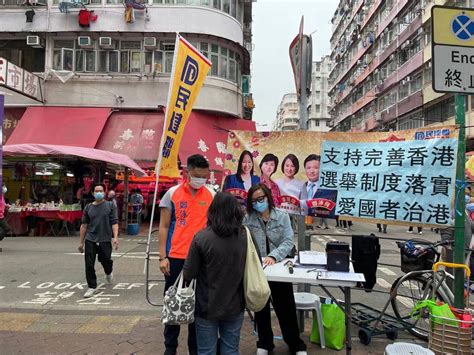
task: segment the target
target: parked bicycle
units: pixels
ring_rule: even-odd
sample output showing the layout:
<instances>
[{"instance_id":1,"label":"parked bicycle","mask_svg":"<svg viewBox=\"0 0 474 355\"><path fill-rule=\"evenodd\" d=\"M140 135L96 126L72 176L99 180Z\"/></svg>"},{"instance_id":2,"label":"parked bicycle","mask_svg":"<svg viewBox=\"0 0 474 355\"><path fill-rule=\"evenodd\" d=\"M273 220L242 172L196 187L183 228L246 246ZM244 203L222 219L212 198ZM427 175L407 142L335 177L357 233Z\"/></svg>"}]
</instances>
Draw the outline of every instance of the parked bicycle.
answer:
<instances>
[{"instance_id":1,"label":"parked bicycle","mask_svg":"<svg viewBox=\"0 0 474 355\"><path fill-rule=\"evenodd\" d=\"M428 317L412 317L411 312L418 301L428 299L434 297L437 301L441 301L451 306L454 306L454 295L450 287L453 283L454 278L452 274L444 270L436 271L432 271L433 265L440 260L441 253L439 252L438 247L444 247L455 244L453 240L446 240L433 243L424 240L415 239L404 242L396 242L401 251L401 270L407 274L400 277L392 284L391 293L391 303L395 316L402 321L411 323L412 327L408 329L412 334L427 341L429 333L430 325ZM464 267L469 267L470 250L467 256Z\"/></svg>"}]
</instances>

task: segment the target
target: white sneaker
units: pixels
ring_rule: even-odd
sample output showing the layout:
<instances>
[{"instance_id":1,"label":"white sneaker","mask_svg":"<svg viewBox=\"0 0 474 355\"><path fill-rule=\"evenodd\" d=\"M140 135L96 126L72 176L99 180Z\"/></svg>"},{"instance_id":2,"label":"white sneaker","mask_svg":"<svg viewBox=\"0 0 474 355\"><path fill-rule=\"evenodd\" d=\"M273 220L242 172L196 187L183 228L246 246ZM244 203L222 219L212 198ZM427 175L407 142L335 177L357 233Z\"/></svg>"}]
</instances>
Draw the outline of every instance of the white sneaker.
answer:
<instances>
[{"instance_id":1,"label":"white sneaker","mask_svg":"<svg viewBox=\"0 0 474 355\"><path fill-rule=\"evenodd\" d=\"M406 234L407 233L411 234L414 232L411 230L407 230Z\"/></svg>"},{"instance_id":2,"label":"white sneaker","mask_svg":"<svg viewBox=\"0 0 474 355\"><path fill-rule=\"evenodd\" d=\"M89 298L93 296L96 292L96 289L90 288L88 288L88 289L84 295L84 298Z\"/></svg>"},{"instance_id":3,"label":"white sneaker","mask_svg":"<svg viewBox=\"0 0 474 355\"><path fill-rule=\"evenodd\" d=\"M307 355L307 351L299 351L295 353L297 354L295 355Z\"/></svg>"},{"instance_id":4,"label":"white sneaker","mask_svg":"<svg viewBox=\"0 0 474 355\"><path fill-rule=\"evenodd\" d=\"M419 233L420 235L424 233L422 232L421 230Z\"/></svg>"},{"instance_id":5,"label":"white sneaker","mask_svg":"<svg viewBox=\"0 0 474 355\"><path fill-rule=\"evenodd\" d=\"M260 348L257 348L257 350L256 355L268 355L268 350Z\"/></svg>"},{"instance_id":6,"label":"white sneaker","mask_svg":"<svg viewBox=\"0 0 474 355\"><path fill-rule=\"evenodd\" d=\"M108 275L106 275L106 281L109 285L110 284L113 282L114 276L113 278L113 273L112 273Z\"/></svg>"}]
</instances>

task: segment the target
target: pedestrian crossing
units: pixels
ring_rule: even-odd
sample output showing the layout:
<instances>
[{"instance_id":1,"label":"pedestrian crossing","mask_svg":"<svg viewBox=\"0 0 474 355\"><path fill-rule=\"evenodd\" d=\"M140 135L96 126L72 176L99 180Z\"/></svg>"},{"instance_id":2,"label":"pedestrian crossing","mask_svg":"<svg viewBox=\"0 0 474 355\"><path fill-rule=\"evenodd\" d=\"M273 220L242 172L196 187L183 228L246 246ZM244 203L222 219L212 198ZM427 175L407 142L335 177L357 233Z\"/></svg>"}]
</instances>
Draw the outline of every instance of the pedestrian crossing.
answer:
<instances>
[{"instance_id":1,"label":"pedestrian crossing","mask_svg":"<svg viewBox=\"0 0 474 355\"><path fill-rule=\"evenodd\" d=\"M131 242L142 243L146 243L148 239L146 238L120 238L120 241L123 242ZM158 239L156 238L152 238L152 242L158 242Z\"/></svg>"}]
</instances>

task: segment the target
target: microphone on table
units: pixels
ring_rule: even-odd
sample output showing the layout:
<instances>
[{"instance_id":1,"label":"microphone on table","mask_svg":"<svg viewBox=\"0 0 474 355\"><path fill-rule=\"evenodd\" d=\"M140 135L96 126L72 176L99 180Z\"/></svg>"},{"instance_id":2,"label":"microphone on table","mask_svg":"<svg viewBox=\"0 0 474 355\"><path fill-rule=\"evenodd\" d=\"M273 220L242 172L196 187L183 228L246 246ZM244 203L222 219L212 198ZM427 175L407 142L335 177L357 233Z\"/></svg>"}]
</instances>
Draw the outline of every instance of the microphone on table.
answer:
<instances>
[{"instance_id":1,"label":"microphone on table","mask_svg":"<svg viewBox=\"0 0 474 355\"><path fill-rule=\"evenodd\" d=\"M284 265L288 267L290 275L291 274L295 273L294 272L294 265L292 261L290 260L288 260Z\"/></svg>"}]
</instances>

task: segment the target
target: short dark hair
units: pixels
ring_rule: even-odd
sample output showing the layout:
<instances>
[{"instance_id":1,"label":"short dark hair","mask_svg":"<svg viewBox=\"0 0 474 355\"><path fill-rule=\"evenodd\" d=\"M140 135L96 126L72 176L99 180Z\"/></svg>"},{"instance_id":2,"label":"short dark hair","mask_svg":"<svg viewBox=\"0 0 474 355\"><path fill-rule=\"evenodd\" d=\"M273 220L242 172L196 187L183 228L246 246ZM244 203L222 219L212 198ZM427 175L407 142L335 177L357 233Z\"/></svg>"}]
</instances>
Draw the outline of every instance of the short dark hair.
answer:
<instances>
[{"instance_id":1,"label":"short dark hair","mask_svg":"<svg viewBox=\"0 0 474 355\"><path fill-rule=\"evenodd\" d=\"M277 165L278 167L279 160L277 156L271 153L267 153L262 159L259 166L260 170L262 169L263 163L273 161L275 164L275 168L272 174L277 170Z\"/></svg>"},{"instance_id":2,"label":"short dark hair","mask_svg":"<svg viewBox=\"0 0 474 355\"><path fill-rule=\"evenodd\" d=\"M265 185L263 183L259 183L254 185L249 189L247 197L247 204L246 208L249 215L255 211L253 208L252 200L252 196L254 192L258 190L262 190L267 198L269 207L268 208L270 212L275 208L275 206L270 189Z\"/></svg>"},{"instance_id":3,"label":"short dark hair","mask_svg":"<svg viewBox=\"0 0 474 355\"><path fill-rule=\"evenodd\" d=\"M135 191L137 193L141 194L141 189L140 188L136 188Z\"/></svg>"},{"instance_id":4,"label":"short dark hair","mask_svg":"<svg viewBox=\"0 0 474 355\"><path fill-rule=\"evenodd\" d=\"M97 186L99 186L103 188L104 192L106 191L105 185L101 183L97 183L93 185L93 187L92 191L94 191Z\"/></svg>"},{"instance_id":5,"label":"short dark hair","mask_svg":"<svg viewBox=\"0 0 474 355\"><path fill-rule=\"evenodd\" d=\"M304 161L304 167L306 167L307 162L315 160L316 161L320 161L320 155L315 154L311 154L307 156Z\"/></svg>"},{"instance_id":6,"label":"short dark hair","mask_svg":"<svg viewBox=\"0 0 474 355\"><path fill-rule=\"evenodd\" d=\"M242 227L243 216L243 212L240 204L234 196L226 192L218 192L215 196L207 212L207 226L220 237L228 237L238 235Z\"/></svg>"},{"instance_id":7,"label":"short dark hair","mask_svg":"<svg viewBox=\"0 0 474 355\"><path fill-rule=\"evenodd\" d=\"M242 163L245 156L246 155L247 155L251 158L252 164L252 165L254 165L253 156L252 155L250 151L246 150L243 150L239 158L237 170L236 174L237 180L241 181L242 183L241 173L242 175ZM254 166L253 166L250 172L251 175L255 174L254 173Z\"/></svg>"},{"instance_id":8,"label":"short dark hair","mask_svg":"<svg viewBox=\"0 0 474 355\"><path fill-rule=\"evenodd\" d=\"M284 173L284 166L287 159L288 159L292 162L295 167L295 176L299 171L299 161L297 157L293 154L289 154L282 160L281 169L282 173Z\"/></svg>"},{"instance_id":9,"label":"short dark hair","mask_svg":"<svg viewBox=\"0 0 474 355\"><path fill-rule=\"evenodd\" d=\"M201 168L205 169L210 167L209 163L206 159L205 157L200 154L196 154L189 156L187 159L187 168L188 170L196 168Z\"/></svg>"}]
</instances>

